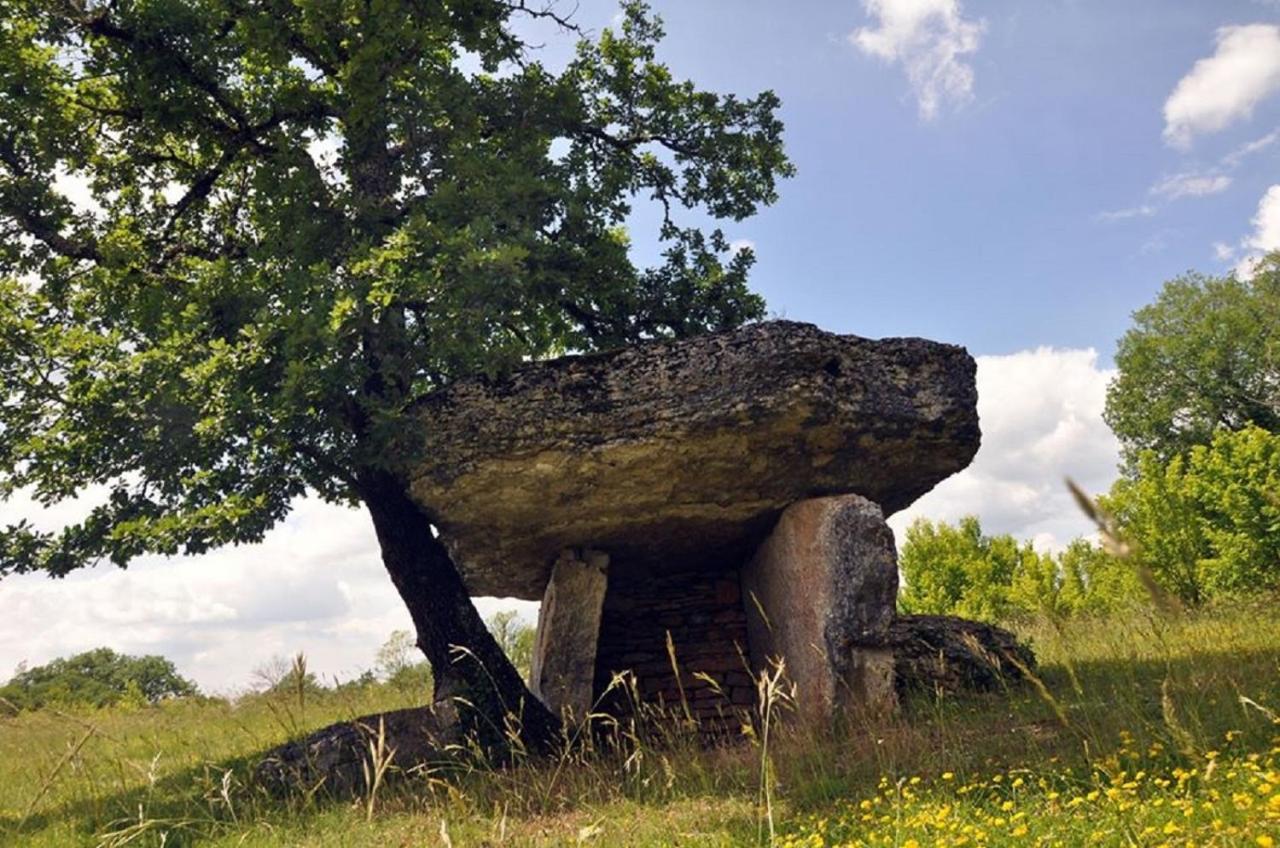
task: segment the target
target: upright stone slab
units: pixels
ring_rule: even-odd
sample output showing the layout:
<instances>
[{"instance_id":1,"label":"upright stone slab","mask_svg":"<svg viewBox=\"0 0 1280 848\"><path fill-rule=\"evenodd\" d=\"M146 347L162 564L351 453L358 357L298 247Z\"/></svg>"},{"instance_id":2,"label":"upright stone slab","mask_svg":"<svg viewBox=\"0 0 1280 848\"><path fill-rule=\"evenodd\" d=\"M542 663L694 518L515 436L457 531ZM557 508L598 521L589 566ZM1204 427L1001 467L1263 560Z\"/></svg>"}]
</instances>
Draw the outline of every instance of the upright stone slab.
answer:
<instances>
[{"instance_id":1,"label":"upright stone slab","mask_svg":"<svg viewBox=\"0 0 1280 848\"><path fill-rule=\"evenodd\" d=\"M564 551L554 565L540 607L531 672L530 688L553 711L582 719L591 708L601 614L607 586L608 555L597 551L585 551L580 555L573 551Z\"/></svg>"},{"instance_id":2,"label":"upright stone slab","mask_svg":"<svg viewBox=\"0 0 1280 848\"><path fill-rule=\"evenodd\" d=\"M802 500L788 507L742 573L752 663L758 673L779 657L785 660L787 676L797 689L797 706L809 721L823 722L842 710L882 713L896 706L892 651L888 646L889 627L894 617L898 577L893 535L878 505L855 494Z\"/></svg>"}]
</instances>

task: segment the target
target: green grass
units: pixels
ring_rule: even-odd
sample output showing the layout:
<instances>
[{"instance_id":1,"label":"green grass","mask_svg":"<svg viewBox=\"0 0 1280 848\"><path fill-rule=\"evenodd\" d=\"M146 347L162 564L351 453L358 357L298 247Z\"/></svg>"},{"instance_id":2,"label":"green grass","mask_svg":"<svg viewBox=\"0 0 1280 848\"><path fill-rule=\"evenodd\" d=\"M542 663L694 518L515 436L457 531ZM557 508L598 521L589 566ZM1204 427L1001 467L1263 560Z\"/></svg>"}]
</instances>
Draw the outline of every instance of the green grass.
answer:
<instances>
[{"instance_id":1,"label":"green grass","mask_svg":"<svg viewBox=\"0 0 1280 848\"><path fill-rule=\"evenodd\" d=\"M68 713L43 711L0 720L0 845L337 846L428 845L766 845L771 821L778 845L1266 845L1280 841L1280 630L1276 604L1258 602L1165 619L1145 611L1102 619L1029 623L1020 628L1042 658L1038 684L966 698L915 697L893 721L847 727L819 736L775 728L766 757L754 742L707 751L672 733L663 745L631 739L611 750L576 751L557 762L451 775L411 775L389 782L375 799L270 798L247 781L254 754L298 732L343 718L405 705L405 697L386 686L304 700L258 696L231 706L221 701L169 703L155 708ZM767 758L771 801L763 803L761 764Z\"/></svg>"}]
</instances>

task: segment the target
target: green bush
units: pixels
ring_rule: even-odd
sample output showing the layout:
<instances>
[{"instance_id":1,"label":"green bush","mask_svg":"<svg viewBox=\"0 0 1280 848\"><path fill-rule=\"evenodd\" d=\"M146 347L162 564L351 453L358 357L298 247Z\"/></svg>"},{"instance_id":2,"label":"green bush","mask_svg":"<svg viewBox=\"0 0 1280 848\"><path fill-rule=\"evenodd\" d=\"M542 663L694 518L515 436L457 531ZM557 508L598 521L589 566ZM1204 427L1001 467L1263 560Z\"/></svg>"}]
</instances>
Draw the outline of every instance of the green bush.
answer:
<instances>
[{"instance_id":1,"label":"green bush","mask_svg":"<svg viewBox=\"0 0 1280 848\"><path fill-rule=\"evenodd\" d=\"M1192 607L1218 597L1241 597L1280 590L1280 436L1253 425L1237 431L1219 431L1208 445L1195 446L1165 462L1153 450L1140 453L1132 476L1119 479L1099 504L1113 516L1131 551L1127 559L1115 559L1087 541L1079 538L1058 555L1043 554L1007 535L986 536L975 516L962 519L956 526L919 519L908 529L900 559L904 583L899 602L904 612L950 614L995 621L1029 613L1064 615L1111 610L1143 597L1137 571L1144 567L1162 587Z\"/></svg>"},{"instance_id":2,"label":"green bush","mask_svg":"<svg viewBox=\"0 0 1280 848\"><path fill-rule=\"evenodd\" d=\"M1216 596L1251 594L1280 586L1280 436L1252 425L1236 432L1218 431L1210 444L1196 446L1163 464L1156 453L1147 450L1138 459L1136 476L1119 480L1101 503L1115 517L1127 541L1132 545L1134 561L1148 568L1157 581L1188 604L1196 605Z\"/></svg>"},{"instance_id":3,"label":"green bush","mask_svg":"<svg viewBox=\"0 0 1280 848\"><path fill-rule=\"evenodd\" d=\"M45 665L29 669L20 669L10 681L0 689L0 696L17 710L36 709L49 705L102 707L122 703L155 703L165 698L191 696L199 693L195 684L179 675L171 661L155 654L138 657L119 654L104 646L69 658L56 659Z\"/></svg>"},{"instance_id":4,"label":"green bush","mask_svg":"<svg viewBox=\"0 0 1280 848\"><path fill-rule=\"evenodd\" d=\"M969 515L956 525L919 519L908 528L899 561L904 585L899 597L899 606L905 613L957 615L981 620L996 621L1041 613L1059 617L1084 612L1100 612L1121 607L1136 598L1139 588L1131 567L1114 559L1085 539L1077 539L1058 555L1039 552L1028 542L1019 543L1012 535L985 536L978 518Z\"/></svg>"}]
</instances>

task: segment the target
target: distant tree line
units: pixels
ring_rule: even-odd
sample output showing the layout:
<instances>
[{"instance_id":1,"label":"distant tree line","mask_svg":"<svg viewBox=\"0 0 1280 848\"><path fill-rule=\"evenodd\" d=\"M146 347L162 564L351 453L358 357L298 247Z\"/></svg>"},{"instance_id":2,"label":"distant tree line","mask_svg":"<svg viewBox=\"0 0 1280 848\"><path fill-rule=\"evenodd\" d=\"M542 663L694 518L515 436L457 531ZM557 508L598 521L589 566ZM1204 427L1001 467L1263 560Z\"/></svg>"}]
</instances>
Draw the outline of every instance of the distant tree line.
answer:
<instances>
[{"instance_id":1,"label":"distant tree line","mask_svg":"<svg viewBox=\"0 0 1280 848\"><path fill-rule=\"evenodd\" d=\"M94 708L153 705L169 699L200 696L197 685L179 674L173 662L159 655L131 656L103 647L31 668L22 663L12 678L0 688L0 714L45 708ZM397 629L378 650L373 668L347 681L327 684L308 668L303 654L291 659L276 657L259 666L252 674L258 691L266 696L309 697L356 687L388 685L423 702L430 698L433 683L430 665L417 650L410 632ZM527 678L533 654L534 629L513 611L502 611L488 618L485 623L517 669Z\"/></svg>"},{"instance_id":2,"label":"distant tree line","mask_svg":"<svg viewBox=\"0 0 1280 848\"><path fill-rule=\"evenodd\" d=\"M197 685L178 674L172 661L156 655L138 656L122 655L105 646L67 658L55 659L47 664L33 668L20 667L12 679L0 689L0 705L10 711L36 709L47 706L82 706L105 707L125 702L153 704L167 698L192 696L198 693Z\"/></svg>"},{"instance_id":3,"label":"distant tree line","mask_svg":"<svg viewBox=\"0 0 1280 848\"><path fill-rule=\"evenodd\" d=\"M904 586L899 597L900 608L907 613L950 614L995 622L1026 614L1047 613L1055 615L1108 611L1132 600L1139 588L1131 570L1086 539L1076 539L1058 555L1037 551L1030 542L1017 540L1010 534L985 535L976 516L966 516L955 525L919 519L908 528L900 558Z\"/></svg>"},{"instance_id":4,"label":"distant tree line","mask_svg":"<svg viewBox=\"0 0 1280 848\"><path fill-rule=\"evenodd\" d=\"M1159 588L1192 607L1214 599L1280 591L1280 254L1271 254L1249 279L1188 275L1168 282L1154 302L1135 312L1133 325L1119 342L1116 358L1118 373L1109 388L1105 417L1122 444L1121 476L1097 504L1112 517L1127 551L1123 559L1114 558L1088 539L1077 539L1057 555L1042 552L1008 535L986 536L976 516L963 519L956 525L919 520L908 529L900 558L904 584L899 603L908 612L955 614L990 620L1040 613L1059 615L1102 611L1138 602L1148 593L1138 575L1147 574Z\"/></svg>"}]
</instances>

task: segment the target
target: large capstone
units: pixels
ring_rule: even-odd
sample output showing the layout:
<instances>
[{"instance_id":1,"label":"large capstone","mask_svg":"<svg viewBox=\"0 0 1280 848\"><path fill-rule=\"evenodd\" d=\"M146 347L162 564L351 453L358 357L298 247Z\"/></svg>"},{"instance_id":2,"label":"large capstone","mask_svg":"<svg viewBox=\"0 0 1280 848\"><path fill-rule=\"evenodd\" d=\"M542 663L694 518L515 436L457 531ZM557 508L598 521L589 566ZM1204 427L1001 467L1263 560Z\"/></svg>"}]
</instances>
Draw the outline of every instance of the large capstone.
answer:
<instances>
[{"instance_id":1,"label":"large capstone","mask_svg":"<svg viewBox=\"0 0 1280 848\"><path fill-rule=\"evenodd\" d=\"M794 502L827 495L858 494L879 505L885 516L897 511L970 462L979 445L974 360L960 347L915 338L871 339L828 333L808 324L775 321L682 341L646 343L603 354L575 356L529 365L504 378L464 380L423 400L406 435L417 458L411 493L433 518L473 594L540 599L559 553L567 549L599 549L610 556L610 582L689 571L736 573L771 531L782 511Z\"/></svg>"}]
</instances>

